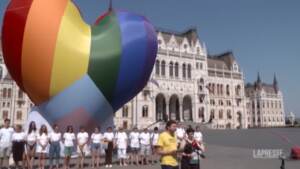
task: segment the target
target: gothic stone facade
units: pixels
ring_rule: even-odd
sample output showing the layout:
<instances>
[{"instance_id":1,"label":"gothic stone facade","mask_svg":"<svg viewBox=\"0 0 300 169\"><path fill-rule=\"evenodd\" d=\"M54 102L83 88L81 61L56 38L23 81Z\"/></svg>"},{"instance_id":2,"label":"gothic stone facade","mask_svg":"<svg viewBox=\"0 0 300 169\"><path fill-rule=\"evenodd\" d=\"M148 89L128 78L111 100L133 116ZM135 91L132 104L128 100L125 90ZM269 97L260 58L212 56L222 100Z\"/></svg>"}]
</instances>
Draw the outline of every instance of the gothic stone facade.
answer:
<instances>
[{"instance_id":1,"label":"gothic stone facade","mask_svg":"<svg viewBox=\"0 0 300 169\"><path fill-rule=\"evenodd\" d=\"M230 128L230 129L254 127L282 126L284 114L282 94L279 90L271 90L269 86L262 84L260 88L256 88L250 85L244 87L244 76L232 52L226 52L215 56L208 55L206 47L204 43L200 41L196 29L189 29L183 32L175 32L161 29L157 29L158 47L158 55L149 81L143 90L135 97L115 113L115 126L129 128L135 126L142 128L160 124L170 119L188 123L192 122L209 124L210 127L220 129ZM3 62L2 54L0 48L0 73L1 77L0 84L0 124L2 124L4 118L11 118L15 124L23 124L27 117L28 112L33 105L28 98L17 86L9 76ZM262 105L260 111L256 108L258 104ZM278 107L271 107L274 103Z\"/></svg>"}]
</instances>

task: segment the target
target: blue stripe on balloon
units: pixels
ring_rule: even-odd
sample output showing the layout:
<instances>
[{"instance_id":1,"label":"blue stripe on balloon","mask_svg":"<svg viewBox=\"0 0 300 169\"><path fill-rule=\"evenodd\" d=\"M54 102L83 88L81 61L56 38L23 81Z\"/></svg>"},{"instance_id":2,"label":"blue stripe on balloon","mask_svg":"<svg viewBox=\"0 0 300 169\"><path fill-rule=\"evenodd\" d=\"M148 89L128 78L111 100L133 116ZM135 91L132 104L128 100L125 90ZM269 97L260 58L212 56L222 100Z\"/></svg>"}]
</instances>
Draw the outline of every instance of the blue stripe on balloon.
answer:
<instances>
[{"instance_id":1,"label":"blue stripe on balloon","mask_svg":"<svg viewBox=\"0 0 300 169\"><path fill-rule=\"evenodd\" d=\"M117 12L117 16L120 24L121 34L122 51L120 65L119 73L117 82L113 97L112 105L115 111L117 110L124 104L135 96L139 91L138 87L145 84L140 84L142 80L145 67L146 62L147 40L147 32L145 28L144 22L144 18L127 12Z\"/></svg>"},{"instance_id":2,"label":"blue stripe on balloon","mask_svg":"<svg viewBox=\"0 0 300 169\"><path fill-rule=\"evenodd\" d=\"M38 110L45 119L51 124L52 124L73 112L79 108L81 108L88 112L90 117L100 125L105 124L108 119L111 123L110 119L114 112L113 109L102 93L97 87L88 75L84 75L81 79L77 81L72 85L57 95L52 98L48 101L38 106Z\"/></svg>"}]
</instances>

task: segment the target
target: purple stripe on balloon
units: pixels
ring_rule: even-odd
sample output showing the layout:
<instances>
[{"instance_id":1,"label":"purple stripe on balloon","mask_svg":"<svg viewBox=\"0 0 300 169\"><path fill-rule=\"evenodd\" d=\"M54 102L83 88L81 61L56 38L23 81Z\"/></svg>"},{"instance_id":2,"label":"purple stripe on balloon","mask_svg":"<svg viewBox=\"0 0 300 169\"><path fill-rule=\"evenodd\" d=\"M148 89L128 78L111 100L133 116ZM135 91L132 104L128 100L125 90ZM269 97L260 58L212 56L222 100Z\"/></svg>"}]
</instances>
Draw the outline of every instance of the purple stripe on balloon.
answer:
<instances>
[{"instance_id":1,"label":"purple stripe on balloon","mask_svg":"<svg viewBox=\"0 0 300 169\"><path fill-rule=\"evenodd\" d=\"M138 89L141 90L145 87L144 86L148 81L150 77L156 59L158 46L157 41L157 36L156 32L154 28L148 21L145 17L144 20L145 20L144 22L145 28L147 32L147 40L146 63L143 65L145 65L142 79L141 78L141 83L139 83Z\"/></svg>"}]
</instances>

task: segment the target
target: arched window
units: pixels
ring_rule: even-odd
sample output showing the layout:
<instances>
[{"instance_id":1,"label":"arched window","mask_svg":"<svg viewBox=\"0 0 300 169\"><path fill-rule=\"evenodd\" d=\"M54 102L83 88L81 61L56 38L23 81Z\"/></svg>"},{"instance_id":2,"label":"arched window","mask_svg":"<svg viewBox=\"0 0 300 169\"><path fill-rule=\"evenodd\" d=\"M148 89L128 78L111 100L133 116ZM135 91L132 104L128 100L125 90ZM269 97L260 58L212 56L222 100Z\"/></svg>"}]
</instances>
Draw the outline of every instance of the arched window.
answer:
<instances>
[{"instance_id":1,"label":"arched window","mask_svg":"<svg viewBox=\"0 0 300 169\"><path fill-rule=\"evenodd\" d=\"M230 96L230 90L229 85L226 85L226 92L227 96Z\"/></svg>"},{"instance_id":2,"label":"arched window","mask_svg":"<svg viewBox=\"0 0 300 169\"><path fill-rule=\"evenodd\" d=\"M2 95L4 99L5 98L7 97L7 88L4 88L3 91Z\"/></svg>"},{"instance_id":3,"label":"arched window","mask_svg":"<svg viewBox=\"0 0 300 169\"><path fill-rule=\"evenodd\" d=\"M22 120L22 112L21 111L17 111L17 118L16 116L17 120Z\"/></svg>"},{"instance_id":4,"label":"arched window","mask_svg":"<svg viewBox=\"0 0 300 169\"><path fill-rule=\"evenodd\" d=\"M192 65L188 64L188 78L191 79L191 66Z\"/></svg>"},{"instance_id":5,"label":"arched window","mask_svg":"<svg viewBox=\"0 0 300 169\"><path fill-rule=\"evenodd\" d=\"M126 118L127 116L128 118L128 107L126 104L124 107L123 105L122 113L122 117Z\"/></svg>"},{"instance_id":6,"label":"arched window","mask_svg":"<svg viewBox=\"0 0 300 169\"><path fill-rule=\"evenodd\" d=\"M156 75L160 75L160 61L158 60L156 60L155 67L155 73Z\"/></svg>"},{"instance_id":7,"label":"arched window","mask_svg":"<svg viewBox=\"0 0 300 169\"><path fill-rule=\"evenodd\" d=\"M162 61L161 64L161 75L163 76L167 75L165 73L165 69L166 65L165 61Z\"/></svg>"},{"instance_id":8,"label":"arched window","mask_svg":"<svg viewBox=\"0 0 300 169\"><path fill-rule=\"evenodd\" d=\"M3 75L3 69L1 65L0 68L0 79L4 78L2 77Z\"/></svg>"},{"instance_id":9,"label":"arched window","mask_svg":"<svg viewBox=\"0 0 300 169\"><path fill-rule=\"evenodd\" d=\"M223 110L219 110L219 119L223 119Z\"/></svg>"},{"instance_id":10,"label":"arched window","mask_svg":"<svg viewBox=\"0 0 300 169\"><path fill-rule=\"evenodd\" d=\"M144 105L142 109L142 117L148 117L148 106L146 105Z\"/></svg>"},{"instance_id":11,"label":"arched window","mask_svg":"<svg viewBox=\"0 0 300 169\"><path fill-rule=\"evenodd\" d=\"M186 78L186 64L183 64L182 69L182 74L183 78Z\"/></svg>"},{"instance_id":12,"label":"arched window","mask_svg":"<svg viewBox=\"0 0 300 169\"><path fill-rule=\"evenodd\" d=\"M7 93L7 97L10 98L12 97L12 90L13 89L9 88Z\"/></svg>"},{"instance_id":13,"label":"arched window","mask_svg":"<svg viewBox=\"0 0 300 169\"><path fill-rule=\"evenodd\" d=\"M227 119L232 119L231 110L227 110Z\"/></svg>"},{"instance_id":14,"label":"arched window","mask_svg":"<svg viewBox=\"0 0 300 169\"><path fill-rule=\"evenodd\" d=\"M176 61L175 66L175 77L178 77L179 75L179 65Z\"/></svg>"},{"instance_id":15,"label":"arched window","mask_svg":"<svg viewBox=\"0 0 300 169\"><path fill-rule=\"evenodd\" d=\"M173 62L170 62L169 67L169 76L172 77L173 77Z\"/></svg>"},{"instance_id":16,"label":"arched window","mask_svg":"<svg viewBox=\"0 0 300 169\"><path fill-rule=\"evenodd\" d=\"M18 98L22 99L23 98L23 94L22 90L19 89L18 94Z\"/></svg>"}]
</instances>

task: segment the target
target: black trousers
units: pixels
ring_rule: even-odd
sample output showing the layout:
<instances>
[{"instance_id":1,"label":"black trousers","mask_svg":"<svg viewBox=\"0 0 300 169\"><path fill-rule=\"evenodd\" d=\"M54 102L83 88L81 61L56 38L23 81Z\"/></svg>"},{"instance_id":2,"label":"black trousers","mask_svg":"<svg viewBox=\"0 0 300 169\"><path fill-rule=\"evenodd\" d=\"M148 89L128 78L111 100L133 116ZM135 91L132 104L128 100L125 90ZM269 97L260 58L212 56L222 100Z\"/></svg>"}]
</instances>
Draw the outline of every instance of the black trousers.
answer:
<instances>
[{"instance_id":1,"label":"black trousers","mask_svg":"<svg viewBox=\"0 0 300 169\"><path fill-rule=\"evenodd\" d=\"M112 164L112 160L113 148L113 142L108 142L108 145L106 150L105 151L106 155L105 156L105 164L109 165Z\"/></svg>"}]
</instances>

